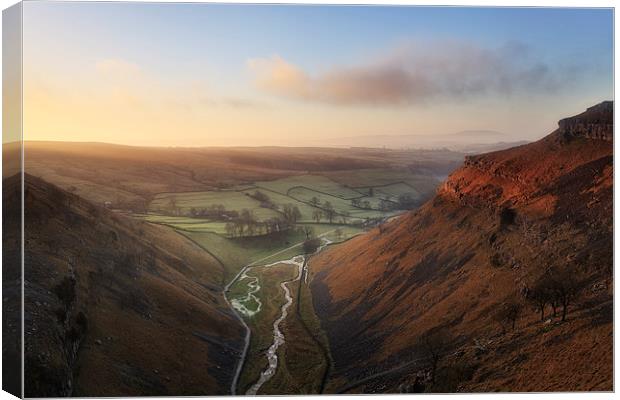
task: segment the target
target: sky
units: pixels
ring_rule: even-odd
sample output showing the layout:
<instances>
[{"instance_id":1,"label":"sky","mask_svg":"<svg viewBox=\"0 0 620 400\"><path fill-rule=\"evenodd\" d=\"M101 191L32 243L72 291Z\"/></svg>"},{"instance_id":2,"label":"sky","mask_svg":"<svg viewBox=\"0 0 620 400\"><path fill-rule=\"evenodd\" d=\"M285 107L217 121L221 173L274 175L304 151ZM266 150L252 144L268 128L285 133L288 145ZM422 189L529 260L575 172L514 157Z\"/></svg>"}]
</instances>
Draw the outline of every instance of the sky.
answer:
<instances>
[{"instance_id":1,"label":"sky","mask_svg":"<svg viewBox=\"0 0 620 400\"><path fill-rule=\"evenodd\" d=\"M23 16L24 135L27 140L89 141L158 146L322 145L335 139L380 135L439 135L470 130L491 130L501 132L503 141L532 140L543 136L556 128L558 119L581 112L588 107L613 96L613 11L609 9L271 5L150 3L86 3L25 1Z\"/></svg>"}]
</instances>

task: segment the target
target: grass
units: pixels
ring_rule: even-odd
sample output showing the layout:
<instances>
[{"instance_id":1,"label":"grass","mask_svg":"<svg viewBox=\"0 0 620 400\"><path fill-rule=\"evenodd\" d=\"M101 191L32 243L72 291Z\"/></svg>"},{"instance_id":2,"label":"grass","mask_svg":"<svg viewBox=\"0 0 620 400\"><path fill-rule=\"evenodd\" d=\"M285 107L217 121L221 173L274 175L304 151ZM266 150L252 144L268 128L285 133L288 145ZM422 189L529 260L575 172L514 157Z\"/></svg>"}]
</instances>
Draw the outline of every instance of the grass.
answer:
<instances>
[{"instance_id":1,"label":"grass","mask_svg":"<svg viewBox=\"0 0 620 400\"><path fill-rule=\"evenodd\" d=\"M300 186L310 188L316 191L325 193L332 196L347 199L360 197L360 193L328 178L320 175L301 175L299 176L293 176L272 181L256 182L256 186L274 191L284 195L287 195L292 188Z\"/></svg>"},{"instance_id":2,"label":"grass","mask_svg":"<svg viewBox=\"0 0 620 400\"><path fill-rule=\"evenodd\" d=\"M337 171L323 173L323 175L341 184L346 184L355 189L374 186L373 187L393 184L399 182L405 182L415 187L426 188L430 185L432 185L431 189L436 186L438 182L426 175L419 175L413 174L407 170L403 169L358 169L360 170Z\"/></svg>"},{"instance_id":3,"label":"grass","mask_svg":"<svg viewBox=\"0 0 620 400\"><path fill-rule=\"evenodd\" d=\"M279 349L278 355L279 359L279 367L272 379L265 384L259 394L268 394L286 393L293 394L315 394L320 393L323 379L329 365L330 356L327 339L322 331L319 320L314 311L309 287L300 280L293 285L289 285L293 297L295 301L291 307L291 311L282 326L286 341Z\"/></svg>"},{"instance_id":4,"label":"grass","mask_svg":"<svg viewBox=\"0 0 620 400\"><path fill-rule=\"evenodd\" d=\"M321 205L325 204L326 200L330 202L338 214L339 213L348 212L353 220L361 220L359 219L381 217L389 214L389 213L376 210L370 210L354 207L349 200L323 194L304 187L295 187L288 192L290 196L301 201L310 202L313 197L317 197ZM373 198L374 207L377 207L380 199L376 198ZM336 215L335 221L339 221L341 217Z\"/></svg>"},{"instance_id":5,"label":"grass","mask_svg":"<svg viewBox=\"0 0 620 400\"><path fill-rule=\"evenodd\" d=\"M278 212L270 209L261 207L258 201L248 196L243 192L231 190L224 190L220 191L212 191L192 192L170 193L163 193L157 194L149 206L149 211L154 212L168 210L170 202L173 198L178 208L184 213L188 212L193 208L206 208L212 205L221 204L225 206L227 210L233 210L240 211L244 209L252 210L257 220L263 221L270 218L280 216Z\"/></svg>"},{"instance_id":6,"label":"grass","mask_svg":"<svg viewBox=\"0 0 620 400\"><path fill-rule=\"evenodd\" d=\"M257 277L261 288L255 295L260 298L263 305L261 311L254 316L246 319L252 333L247 356L239 382L239 393L245 393L253 383L257 381L260 374L268 365L265 353L273 341L273 322L280 314L282 306L285 302L284 292L280 286L280 282L291 280L297 276L298 270L296 266L285 264L278 264L270 267L255 267L248 270L249 275ZM293 311L293 304L289 310Z\"/></svg>"},{"instance_id":7,"label":"grass","mask_svg":"<svg viewBox=\"0 0 620 400\"><path fill-rule=\"evenodd\" d=\"M275 235L237 238L230 239L214 233L208 232L180 232L193 240L219 260L225 266L225 282L227 283L246 265L259 260L264 259L265 263L271 260L276 261L272 255L295 244L304 240L305 236L302 232L290 231ZM282 254L280 259L286 259L288 254ZM299 254L300 250L298 250L290 256Z\"/></svg>"},{"instance_id":8,"label":"grass","mask_svg":"<svg viewBox=\"0 0 620 400\"><path fill-rule=\"evenodd\" d=\"M297 273L297 266L280 263L267 268L261 266L294 257L302 253L302 244L306 237L302 228L312 227L313 235L324 237L332 242L345 240L363 231L360 227L353 224L367 218L384 217L395 213L361 209L351 205L351 199L368 200L373 208L378 208L380 199L404 193L415 193L414 189L395 179L401 177L391 173L388 179L380 173L371 176L369 182L389 183L384 186L374 188L375 196L369 196L363 187L355 190L324 176L304 175L269 181L254 182L254 186L237 187L233 190L169 193L157 194L149 206L150 214L135 214L136 217L155 223L169 225L207 251L224 266L223 285L231 281L245 265L256 265L248 269L248 275L257 277L261 288L254 295L260 299L261 305L260 311L250 317L244 317L252 332L247 356L238 386L239 393L245 393L267 366L266 352L273 341L273 322L278 317L285 298L280 283L294 278ZM294 300L288 311L288 316L281 326L287 342L278 349L279 364L275 375L264 385L259 393L292 393L297 394L316 393L320 391L323 377L329 365L329 346L313 308L311 292L304 283L297 281L288 285ZM274 210L261 207L259 202L249 196L257 190L263 192L281 209L286 203L299 207L301 217L295 228L281 233L260 236L228 238L225 234L225 222L184 216L167 216L153 213L167 208L172 197L182 212L189 212L191 208L205 208L215 204L223 204L227 210L240 211L245 208L252 210L259 221L282 214ZM317 209L308 202L316 196L322 205L328 200L338 213L349 212L348 224L341 223L341 216L337 215L333 224L328 224L324 217L320 223L313 222L312 213ZM247 295L249 278L243 278L233 284L227 294L229 300ZM258 302L250 301L243 304L250 310L258 309Z\"/></svg>"},{"instance_id":9,"label":"grass","mask_svg":"<svg viewBox=\"0 0 620 400\"><path fill-rule=\"evenodd\" d=\"M375 188L375 194L387 196L391 196L395 200L400 194L409 194L413 199L417 199L420 197L420 193L410 185L406 183L395 183L388 185Z\"/></svg>"},{"instance_id":10,"label":"grass","mask_svg":"<svg viewBox=\"0 0 620 400\"><path fill-rule=\"evenodd\" d=\"M299 222L312 222L312 212L317 209L310 205L300 201L291 197L269 189L263 188L254 189L243 191L246 193L253 194L257 190L267 195L270 199L282 209L284 205L288 204L292 204L293 206L297 206L300 211L301 215Z\"/></svg>"}]
</instances>

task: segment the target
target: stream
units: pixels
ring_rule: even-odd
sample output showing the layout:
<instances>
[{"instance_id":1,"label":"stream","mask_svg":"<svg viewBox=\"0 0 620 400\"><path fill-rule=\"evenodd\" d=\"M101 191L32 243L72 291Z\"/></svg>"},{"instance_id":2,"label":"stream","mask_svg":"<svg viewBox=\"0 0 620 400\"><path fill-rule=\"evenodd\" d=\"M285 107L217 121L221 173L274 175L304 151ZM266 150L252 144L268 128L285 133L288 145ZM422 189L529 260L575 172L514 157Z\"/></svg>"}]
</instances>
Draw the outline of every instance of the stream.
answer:
<instances>
[{"instance_id":1,"label":"stream","mask_svg":"<svg viewBox=\"0 0 620 400\"><path fill-rule=\"evenodd\" d=\"M244 326L246 330L244 349L233 380L231 384L231 394L235 395L238 381L248 350L251 331L244 318L252 317L261 311L262 303L256 294L261 288L258 277L247 274L252 268L263 268L281 264L287 264L297 266L298 272L295 278L279 284L284 291L286 302L281 308L281 315L273 322L273 342L267 351L268 367L261 374L257 382L252 385L245 394L254 396L262 386L275 374L278 364L277 349L286 342L284 336L279 327L288 315L288 309L294 302L287 285L300 279L304 276L304 283L307 283L307 262L304 268L305 255L297 255L287 260L281 260L265 265L257 265L258 261L245 267L226 285L224 293L228 293L231 287L236 281L248 279L247 286L248 290L245 296L229 300L226 294L225 299L236 312L236 316ZM319 252L333 242L322 236L323 243L314 254ZM286 251L301 244L299 243L281 251ZM320 235L325 236L334 231L330 231ZM256 304L256 310L251 307L251 303ZM273 257L276 253L265 258Z\"/></svg>"},{"instance_id":2,"label":"stream","mask_svg":"<svg viewBox=\"0 0 620 400\"><path fill-rule=\"evenodd\" d=\"M281 315L273 322L273 342L267 352L268 366L261 374L259 380L249 388L245 395L256 395L261 386L270 379L275 373L277 369L278 361L277 351L280 346L286 342L283 334L278 327L286 318L288 314L288 309L294 301L286 284L296 281L300 279L302 270L304 263L304 256L296 256L289 260L281 261L265 266L268 267L277 264L290 264L298 266L298 272L295 278L291 280L279 283L285 293L286 302L281 308Z\"/></svg>"}]
</instances>

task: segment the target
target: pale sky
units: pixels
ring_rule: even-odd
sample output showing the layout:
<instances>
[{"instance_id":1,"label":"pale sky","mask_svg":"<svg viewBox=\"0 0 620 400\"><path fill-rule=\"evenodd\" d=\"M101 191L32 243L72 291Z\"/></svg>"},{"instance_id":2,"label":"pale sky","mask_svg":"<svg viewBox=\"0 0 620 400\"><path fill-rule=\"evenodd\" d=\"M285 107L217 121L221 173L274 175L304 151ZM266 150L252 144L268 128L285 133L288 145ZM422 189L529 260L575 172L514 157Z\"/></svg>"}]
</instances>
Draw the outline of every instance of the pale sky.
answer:
<instances>
[{"instance_id":1,"label":"pale sky","mask_svg":"<svg viewBox=\"0 0 620 400\"><path fill-rule=\"evenodd\" d=\"M24 2L24 137L29 140L92 141L152 146L269 145L302 145L335 138L374 135L447 134L465 130L495 130L506 134L505 140L533 140L555 129L557 120L613 96L612 44L613 14L611 9L477 8L238 5L38 2Z\"/></svg>"}]
</instances>

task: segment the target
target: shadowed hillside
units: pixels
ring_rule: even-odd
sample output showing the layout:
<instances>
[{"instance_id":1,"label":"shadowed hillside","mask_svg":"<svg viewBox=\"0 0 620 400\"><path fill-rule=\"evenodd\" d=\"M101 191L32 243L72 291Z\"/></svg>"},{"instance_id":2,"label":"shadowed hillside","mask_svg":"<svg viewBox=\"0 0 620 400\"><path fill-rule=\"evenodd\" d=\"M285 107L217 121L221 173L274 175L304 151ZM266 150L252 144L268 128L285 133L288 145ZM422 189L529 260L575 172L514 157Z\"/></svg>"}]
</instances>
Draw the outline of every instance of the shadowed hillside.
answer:
<instances>
[{"instance_id":1,"label":"shadowed hillside","mask_svg":"<svg viewBox=\"0 0 620 400\"><path fill-rule=\"evenodd\" d=\"M604 102L573 118L562 120L556 131L537 142L505 150L467 158L463 167L452 174L434 197L421 208L325 252L312 260L314 305L329 338L334 364L326 392L386 392L612 390L613 246L613 102Z\"/></svg>"},{"instance_id":2,"label":"shadowed hillside","mask_svg":"<svg viewBox=\"0 0 620 400\"><path fill-rule=\"evenodd\" d=\"M26 175L25 184L25 395L32 397L56 396L178 395L224 394L228 392L242 340L242 328L225 302L222 292L224 274L221 265L193 243L169 229L140 222L110 212L32 176ZM5 201L20 189L20 180L15 176L5 180ZM19 203L9 201L6 215L19 216ZM20 233L10 229L4 231L6 244Z\"/></svg>"}]
</instances>

